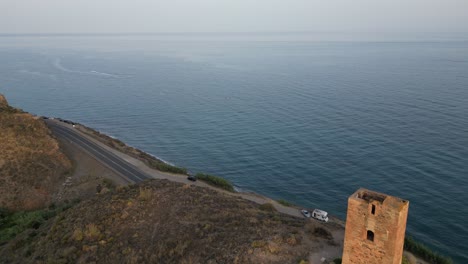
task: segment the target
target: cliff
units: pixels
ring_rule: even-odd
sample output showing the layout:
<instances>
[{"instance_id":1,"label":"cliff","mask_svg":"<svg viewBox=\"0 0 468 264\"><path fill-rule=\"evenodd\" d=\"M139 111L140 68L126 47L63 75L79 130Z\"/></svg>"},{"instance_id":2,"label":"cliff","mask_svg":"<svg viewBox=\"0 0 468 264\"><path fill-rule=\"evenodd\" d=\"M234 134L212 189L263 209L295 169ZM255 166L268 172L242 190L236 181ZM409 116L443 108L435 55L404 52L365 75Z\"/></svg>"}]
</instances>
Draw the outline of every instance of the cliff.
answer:
<instances>
[{"instance_id":1,"label":"cliff","mask_svg":"<svg viewBox=\"0 0 468 264\"><path fill-rule=\"evenodd\" d=\"M7 101L5 97L3 96L5 95L0 94L0 108L7 107L9 106Z\"/></svg>"},{"instance_id":2,"label":"cliff","mask_svg":"<svg viewBox=\"0 0 468 264\"><path fill-rule=\"evenodd\" d=\"M73 201L73 195L65 195L62 200L52 199L57 193L67 194L63 190L67 187L65 179L71 178L75 174L66 175L73 168L43 120L10 106L4 97L0 96L0 226L0 263L215 263L297 263L301 260L307 260L311 253L327 245L335 246L336 241L332 235L336 227L279 213L270 203L260 205L233 195L207 188L164 180L152 180L135 185L103 188L94 187L94 181L83 179L68 187L78 190L85 185L96 189L97 193L81 197L84 202ZM89 163L74 159L75 166Z\"/></svg>"},{"instance_id":3,"label":"cliff","mask_svg":"<svg viewBox=\"0 0 468 264\"><path fill-rule=\"evenodd\" d=\"M328 261L340 256L342 251L343 233L342 225L333 221L326 224L278 213L272 204L254 199L255 203L222 191L164 180L152 180L135 185L115 187L114 179L98 161L61 139L62 147L73 160L74 167L64 154L43 120L10 106L4 96L0 95L0 263L196 263L319 263L325 255ZM149 166L160 170L160 162L141 151L86 128L85 133L93 135L106 144L143 161ZM411 239L406 239L404 248L433 263L451 263L453 262ZM406 251L405 263L425 263Z\"/></svg>"},{"instance_id":4,"label":"cliff","mask_svg":"<svg viewBox=\"0 0 468 264\"><path fill-rule=\"evenodd\" d=\"M42 120L20 110L10 106L4 96L0 94L0 194L0 208L4 208L15 211L18 210L29 210L43 207L50 202L52 194L59 188L60 184L63 180L64 174L72 168L71 164L67 157L62 153L56 140L52 137L51 133Z\"/></svg>"}]
</instances>

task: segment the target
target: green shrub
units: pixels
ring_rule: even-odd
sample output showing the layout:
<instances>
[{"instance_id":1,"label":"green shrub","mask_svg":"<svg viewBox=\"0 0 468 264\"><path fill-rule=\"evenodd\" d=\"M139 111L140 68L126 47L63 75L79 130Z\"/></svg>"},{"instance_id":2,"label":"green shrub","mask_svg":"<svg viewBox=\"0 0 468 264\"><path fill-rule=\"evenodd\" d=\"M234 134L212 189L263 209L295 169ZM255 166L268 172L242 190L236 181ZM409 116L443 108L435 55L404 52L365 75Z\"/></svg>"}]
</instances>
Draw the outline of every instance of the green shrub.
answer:
<instances>
[{"instance_id":1,"label":"green shrub","mask_svg":"<svg viewBox=\"0 0 468 264\"><path fill-rule=\"evenodd\" d=\"M405 256L403 256L402 259L402 263L400 264L411 264L407 257Z\"/></svg>"},{"instance_id":2,"label":"green shrub","mask_svg":"<svg viewBox=\"0 0 468 264\"><path fill-rule=\"evenodd\" d=\"M7 223L7 218L11 213L7 210L3 208L0 208L0 228Z\"/></svg>"},{"instance_id":3,"label":"green shrub","mask_svg":"<svg viewBox=\"0 0 468 264\"><path fill-rule=\"evenodd\" d=\"M177 174L187 174L187 169L185 168L177 167L160 161L152 160L149 163L150 167L151 167L160 171L172 173Z\"/></svg>"},{"instance_id":4,"label":"green shrub","mask_svg":"<svg viewBox=\"0 0 468 264\"><path fill-rule=\"evenodd\" d=\"M412 253L418 257L428 262L436 264L452 264L453 262L451 259L441 255L433 251L423 244L414 240L412 237L405 237L404 249Z\"/></svg>"},{"instance_id":5,"label":"green shrub","mask_svg":"<svg viewBox=\"0 0 468 264\"><path fill-rule=\"evenodd\" d=\"M284 206L290 207L294 205L293 204L283 199L281 199L277 200L278 203Z\"/></svg>"},{"instance_id":6,"label":"green shrub","mask_svg":"<svg viewBox=\"0 0 468 264\"><path fill-rule=\"evenodd\" d=\"M112 180L105 178L104 177L103 182L104 187L108 188L109 189L113 189L115 188L115 184Z\"/></svg>"},{"instance_id":7,"label":"green shrub","mask_svg":"<svg viewBox=\"0 0 468 264\"><path fill-rule=\"evenodd\" d=\"M38 229L43 223L49 219L55 217L59 213L68 209L74 204L68 204L57 206L52 206L46 209L41 210L31 211L10 212L4 209L0 209L0 245L5 243L17 236L19 234L28 229Z\"/></svg>"},{"instance_id":8,"label":"green shrub","mask_svg":"<svg viewBox=\"0 0 468 264\"><path fill-rule=\"evenodd\" d=\"M33 228L37 229L46 219L45 211L35 211L31 212L22 212L12 213L7 215L3 215L2 224L0 227L0 245L10 240L20 233L27 229Z\"/></svg>"},{"instance_id":9,"label":"green shrub","mask_svg":"<svg viewBox=\"0 0 468 264\"><path fill-rule=\"evenodd\" d=\"M227 180L217 176L199 173L197 173L196 176L197 179L207 183L207 184L232 192L234 192L234 188L232 184L228 181Z\"/></svg>"}]
</instances>

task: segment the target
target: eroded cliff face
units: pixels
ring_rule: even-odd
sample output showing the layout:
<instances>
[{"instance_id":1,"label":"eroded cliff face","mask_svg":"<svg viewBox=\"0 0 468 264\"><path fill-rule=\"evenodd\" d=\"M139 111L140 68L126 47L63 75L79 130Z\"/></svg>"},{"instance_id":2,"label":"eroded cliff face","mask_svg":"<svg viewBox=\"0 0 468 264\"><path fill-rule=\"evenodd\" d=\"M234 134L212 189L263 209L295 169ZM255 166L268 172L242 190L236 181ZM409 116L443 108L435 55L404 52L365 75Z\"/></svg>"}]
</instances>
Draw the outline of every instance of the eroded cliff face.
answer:
<instances>
[{"instance_id":1,"label":"eroded cliff face","mask_svg":"<svg viewBox=\"0 0 468 264\"><path fill-rule=\"evenodd\" d=\"M67 157L62 153L57 142L52 136L50 131L42 120L20 110L9 106L7 101L4 96L0 94L0 208L5 208L11 210L28 210L40 208L45 206L50 202L52 195L60 185L67 172L71 170L71 163Z\"/></svg>"},{"instance_id":2,"label":"eroded cliff face","mask_svg":"<svg viewBox=\"0 0 468 264\"><path fill-rule=\"evenodd\" d=\"M3 107L8 106L8 103L5 97L1 94L0 95L0 107Z\"/></svg>"}]
</instances>

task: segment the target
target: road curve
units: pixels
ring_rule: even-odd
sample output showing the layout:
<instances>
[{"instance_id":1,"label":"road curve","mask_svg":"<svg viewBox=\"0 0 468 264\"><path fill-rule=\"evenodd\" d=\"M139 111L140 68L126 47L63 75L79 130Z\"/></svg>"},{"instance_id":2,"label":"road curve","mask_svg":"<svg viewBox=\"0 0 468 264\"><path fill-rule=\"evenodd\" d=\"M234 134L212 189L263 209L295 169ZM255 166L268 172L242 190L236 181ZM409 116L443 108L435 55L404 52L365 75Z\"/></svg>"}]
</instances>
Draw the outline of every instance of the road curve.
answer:
<instances>
[{"instance_id":1,"label":"road curve","mask_svg":"<svg viewBox=\"0 0 468 264\"><path fill-rule=\"evenodd\" d=\"M117 173L130 183L136 183L148 179L153 178L126 161L107 150L90 140L74 129L70 128L65 125L53 120L45 120L48 126L56 137L69 141L81 148L102 163Z\"/></svg>"},{"instance_id":2,"label":"road curve","mask_svg":"<svg viewBox=\"0 0 468 264\"><path fill-rule=\"evenodd\" d=\"M295 207L283 206L273 199L259 195L248 193L233 193L209 185L201 181L191 182L186 179L186 177L179 177L165 173L157 172L153 170L147 171L143 171L143 169L136 167L95 142L71 126L58 120L45 119L45 121L55 136L66 141L70 141L96 159L100 162L114 171L124 179L130 183L136 183L148 179L165 179L186 184L189 183L189 184L211 189L230 195L240 197L258 204L271 203L279 212L293 216L303 218L305 217L300 212L299 208ZM335 222L333 217L330 222Z\"/></svg>"}]
</instances>

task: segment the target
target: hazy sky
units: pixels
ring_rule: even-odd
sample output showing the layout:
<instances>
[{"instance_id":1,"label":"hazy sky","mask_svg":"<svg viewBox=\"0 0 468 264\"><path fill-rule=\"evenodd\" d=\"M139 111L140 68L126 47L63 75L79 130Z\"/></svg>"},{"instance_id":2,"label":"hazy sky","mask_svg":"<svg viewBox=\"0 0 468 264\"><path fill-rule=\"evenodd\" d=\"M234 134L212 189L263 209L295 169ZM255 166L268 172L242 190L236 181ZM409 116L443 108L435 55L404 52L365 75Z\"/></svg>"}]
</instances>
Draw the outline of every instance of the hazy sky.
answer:
<instances>
[{"instance_id":1,"label":"hazy sky","mask_svg":"<svg viewBox=\"0 0 468 264\"><path fill-rule=\"evenodd\" d=\"M90 33L155 32L238 32L261 31L328 31L353 32L468 32L468 0L163 0L0 0L0 33Z\"/></svg>"}]
</instances>

